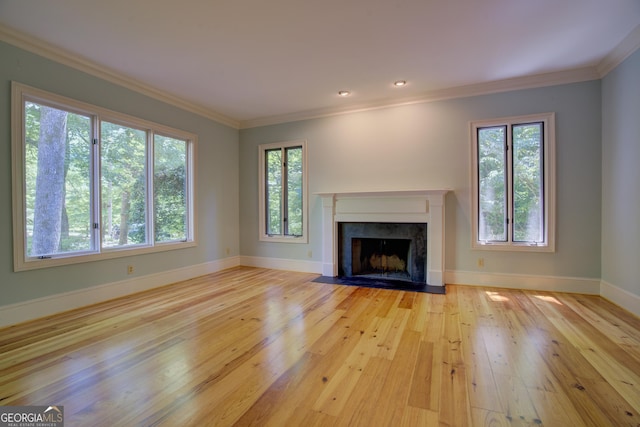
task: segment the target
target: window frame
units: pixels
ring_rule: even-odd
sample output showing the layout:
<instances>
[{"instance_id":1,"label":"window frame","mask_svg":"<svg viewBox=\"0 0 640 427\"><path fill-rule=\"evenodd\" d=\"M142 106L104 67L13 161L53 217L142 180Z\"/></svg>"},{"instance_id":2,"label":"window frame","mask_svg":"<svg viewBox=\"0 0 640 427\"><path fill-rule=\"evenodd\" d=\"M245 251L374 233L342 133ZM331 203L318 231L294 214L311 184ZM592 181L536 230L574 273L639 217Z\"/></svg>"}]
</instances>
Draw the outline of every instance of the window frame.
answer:
<instances>
[{"instance_id":1,"label":"window frame","mask_svg":"<svg viewBox=\"0 0 640 427\"><path fill-rule=\"evenodd\" d=\"M555 135L555 112L508 117L495 119L472 121L470 125L471 157L471 231L472 249L485 250L537 252L555 252L555 215L556 195L555 188L556 184ZM513 126L542 122L543 126L542 164L543 198L544 238L542 242L526 242L514 241L513 200L513 149L512 144ZM507 241L483 241L479 239L479 183L478 150L478 130L491 127L506 127L507 150L505 155L506 159L505 166L507 174L506 196L507 212Z\"/></svg>"},{"instance_id":2,"label":"window frame","mask_svg":"<svg viewBox=\"0 0 640 427\"><path fill-rule=\"evenodd\" d=\"M295 140L291 141L262 144L258 146L259 176L259 240L267 242L288 243L308 243L308 179L307 156L307 144L306 140ZM302 235L272 235L267 233L266 188L266 152L272 150L279 149L285 152L288 147L302 147L302 231ZM287 185L283 184L283 193Z\"/></svg>"},{"instance_id":3,"label":"window frame","mask_svg":"<svg viewBox=\"0 0 640 427\"><path fill-rule=\"evenodd\" d=\"M88 262L185 248L197 246L195 188L195 163L198 135L93 105L12 81L11 113L12 149L12 194L14 271L22 271ZM25 102L32 102L88 116L91 123L92 140L97 141L91 148L90 175L91 248L88 250L56 254L42 258L30 256L27 252L25 164ZM147 243L132 244L121 247L103 247L102 237L101 174L101 154L100 149L101 125L103 121L130 127L145 131L146 141L145 177L146 181L145 196L147 207L145 215L145 225L147 229ZM156 134L186 141L187 150L186 157L186 240L155 243L153 209L153 141Z\"/></svg>"}]
</instances>

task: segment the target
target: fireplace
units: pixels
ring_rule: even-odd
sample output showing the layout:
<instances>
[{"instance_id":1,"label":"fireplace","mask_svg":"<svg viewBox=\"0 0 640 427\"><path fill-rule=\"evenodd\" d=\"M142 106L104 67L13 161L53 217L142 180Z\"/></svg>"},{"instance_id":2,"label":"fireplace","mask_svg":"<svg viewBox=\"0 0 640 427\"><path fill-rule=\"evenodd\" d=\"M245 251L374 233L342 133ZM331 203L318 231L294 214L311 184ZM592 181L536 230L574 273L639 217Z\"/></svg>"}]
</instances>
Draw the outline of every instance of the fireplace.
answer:
<instances>
[{"instance_id":1,"label":"fireplace","mask_svg":"<svg viewBox=\"0 0 640 427\"><path fill-rule=\"evenodd\" d=\"M401 191L315 193L322 198L322 272L324 276L354 275L354 245L359 246L356 250L356 274L389 274L392 269L394 274L404 274L406 280L425 282L432 286L444 286L444 201L447 190L405 190ZM397 230L418 225L424 228L423 238L409 238L404 231ZM376 228L378 233L381 227L390 227L397 231L389 235L383 236L371 234ZM360 224L358 234L344 229L344 224ZM406 254L400 243L394 240L410 240ZM413 252L412 246L423 246L420 255ZM345 234L352 234L347 245L342 242ZM402 273L401 268L403 255L405 258L406 272ZM376 245L381 249L376 251L370 248ZM383 241L371 242L366 239L378 239ZM389 254L389 249L394 249L395 253Z\"/></svg>"},{"instance_id":2,"label":"fireplace","mask_svg":"<svg viewBox=\"0 0 640 427\"><path fill-rule=\"evenodd\" d=\"M346 277L358 276L418 282L426 282L427 224L401 223L340 222L338 226L338 275Z\"/></svg>"}]
</instances>

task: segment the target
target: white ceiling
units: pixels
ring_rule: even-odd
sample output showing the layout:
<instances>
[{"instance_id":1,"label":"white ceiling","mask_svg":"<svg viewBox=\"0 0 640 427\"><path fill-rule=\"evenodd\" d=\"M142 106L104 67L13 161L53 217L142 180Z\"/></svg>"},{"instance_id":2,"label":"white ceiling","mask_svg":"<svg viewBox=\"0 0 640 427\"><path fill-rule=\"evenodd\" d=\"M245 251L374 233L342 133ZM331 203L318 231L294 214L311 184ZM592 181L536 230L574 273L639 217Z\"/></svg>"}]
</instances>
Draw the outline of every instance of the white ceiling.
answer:
<instances>
[{"instance_id":1,"label":"white ceiling","mask_svg":"<svg viewBox=\"0 0 640 427\"><path fill-rule=\"evenodd\" d=\"M496 90L504 86L499 82L547 81L597 78L609 56L626 43L636 49L640 32L640 0L227 0L118 0L98 1L76 0L0 0L0 37L62 57L73 58L77 63L122 79L152 94L162 96L240 127L351 110L427 99L448 94ZM405 88L393 88L393 81L408 80ZM337 97L339 89L353 92L348 98Z\"/></svg>"}]
</instances>

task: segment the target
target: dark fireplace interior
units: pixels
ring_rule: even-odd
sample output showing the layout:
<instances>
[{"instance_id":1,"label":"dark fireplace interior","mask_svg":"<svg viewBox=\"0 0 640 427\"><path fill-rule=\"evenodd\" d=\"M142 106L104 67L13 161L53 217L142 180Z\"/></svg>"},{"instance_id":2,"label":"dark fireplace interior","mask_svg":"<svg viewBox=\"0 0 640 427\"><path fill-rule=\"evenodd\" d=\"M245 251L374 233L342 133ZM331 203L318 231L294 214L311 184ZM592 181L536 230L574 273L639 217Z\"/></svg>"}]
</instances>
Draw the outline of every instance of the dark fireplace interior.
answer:
<instances>
[{"instance_id":1,"label":"dark fireplace interior","mask_svg":"<svg viewBox=\"0 0 640 427\"><path fill-rule=\"evenodd\" d=\"M426 278L425 274L426 268L427 224L405 223L363 223L341 222L338 228L339 239L338 256L338 264L339 276L350 277L356 276L408 281L424 283Z\"/></svg>"},{"instance_id":2,"label":"dark fireplace interior","mask_svg":"<svg viewBox=\"0 0 640 427\"><path fill-rule=\"evenodd\" d=\"M351 272L353 276L357 275L372 276L389 276L397 279L410 280L408 269L410 254L410 246L411 240L407 239L352 238L352 257Z\"/></svg>"}]
</instances>

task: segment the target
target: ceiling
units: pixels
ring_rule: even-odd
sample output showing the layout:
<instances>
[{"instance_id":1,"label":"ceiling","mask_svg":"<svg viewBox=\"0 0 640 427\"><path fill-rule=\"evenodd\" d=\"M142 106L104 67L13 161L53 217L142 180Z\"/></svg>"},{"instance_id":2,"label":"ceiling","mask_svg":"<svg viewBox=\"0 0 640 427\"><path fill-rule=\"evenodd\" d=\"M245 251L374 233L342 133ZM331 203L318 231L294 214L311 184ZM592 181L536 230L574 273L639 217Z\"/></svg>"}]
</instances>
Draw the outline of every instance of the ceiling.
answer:
<instances>
[{"instance_id":1,"label":"ceiling","mask_svg":"<svg viewBox=\"0 0 640 427\"><path fill-rule=\"evenodd\" d=\"M270 0L120 0L98 1L74 0L0 0L0 38L84 69L240 128L362 109L558 82L586 80L601 77L613 54L625 56L640 45L640 0ZM407 85L399 89L392 85L395 80L407 80ZM352 92L347 98L336 95L340 89Z\"/></svg>"}]
</instances>

